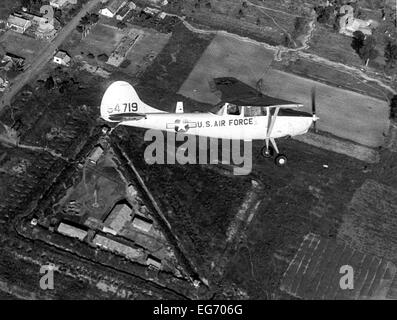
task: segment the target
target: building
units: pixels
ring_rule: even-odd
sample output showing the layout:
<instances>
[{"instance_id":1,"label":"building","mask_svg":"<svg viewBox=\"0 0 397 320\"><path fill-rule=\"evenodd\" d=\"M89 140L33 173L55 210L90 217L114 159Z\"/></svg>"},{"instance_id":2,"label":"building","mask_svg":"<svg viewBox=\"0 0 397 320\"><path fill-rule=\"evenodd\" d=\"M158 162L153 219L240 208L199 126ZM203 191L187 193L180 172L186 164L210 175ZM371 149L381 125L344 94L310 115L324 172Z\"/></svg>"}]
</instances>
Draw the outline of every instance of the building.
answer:
<instances>
[{"instance_id":1,"label":"building","mask_svg":"<svg viewBox=\"0 0 397 320\"><path fill-rule=\"evenodd\" d=\"M151 16L155 16L155 15L160 13L160 10L155 8L147 7L146 6L143 10L144 13Z\"/></svg>"},{"instance_id":2,"label":"building","mask_svg":"<svg viewBox=\"0 0 397 320\"><path fill-rule=\"evenodd\" d=\"M93 149L93 150L89 156L89 162L94 165L95 165L104 152L102 146L98 145L97 147Z\"/></svg>"},{"instance_id":3,"label":"building","mask_svg":"<svg viewBox=\"0 0 397 320\"><path fill-rule=\"evenodd\" d=\"M108 5L100 10L99 13L107 17L112 18L114 17L119 10L125 6L127 2L124 0L112 0Z\"/></svg>"},{"instance_id":4,"label":"building","mask_svg":"<svg viewBox=\"0 0 397 320\"><path fill-rule=\"evenodd\" d=\"M117 232L114 230L105 226L102 228L102 230L103 232L111 234L115 236L117 235Z\"/></svg>"},{"instance_id":5,"label":"building","mask_svg":"<svg viewBox=\"0 0 397 320\"><path fill-rule=\"evenodd\" d=\"M132 225L136 228L142 230L140 231L148 232L151 230L153 222L151 220L139 215L135 215L133 221L132 220Z\"/></svg>"},{"instance_id":6,"label":"building","mask_svg":"<svg viewBox=\"0 0 397 320\"><path fill-rule=\"evenodd\" d=\"M15 15L10 15L7 21L7 27L16 32L20 33L24 33L32 24L33 23L29 20Z\"/></svg>"},{"instance_id":7,"label":"building","mask_svg":"<svg viewBox=\"0 0 397 320\"><path fill-rule=\"evenodd\" d=\"M97 246L102 248L122 255L130 259L138 259L143 257L144 253L142 249L116 241L101 235L97 234L93 239L93 243Z\"/></svg>"},{"instance_id":8,"label":"building","mask_svg":"<svg viewBox=\"0 0 397 320\"><path fill-rule=\"evenodd\" d=\"M146 262L148 266L153 267L160 270L162 267L161 260L151 255L148 255Z\"/></svg>"},{"instance_id":9,"label":"building","mask_svg":"<svg viewBox=\"0 0 397 320\"><path fill-rule=\"evenodd\" d=\"M136 197L138 193L134 185L130 184L127 189L127 192L128 196L132 197Z\"/></svg>"},{"instance_id":10,"label":"building","mask_svg":"<svg viewBox=\"0 0 397 320\"><path fill-rule=\"evenodd\" d=\"M50 5L55 8L60 9L66 5L70 3L71 4L77 4L77 0L50 0Z\"/></svg>"},{"instance_id":11,"label":"building","mask_svg":"<svg viewBox=\"0 0 397 320\"><path fill-rule=\"evenodd\" d=\"M68 66L69 66L71 61L71 57L64 51L59 50L54 56L53 58L53 62L54 62L61 65Z\"/></svg>"},{"instance_id":12,"label":"building","mask_svg":"<svg viewBox=\"0 0 397 320\"><path fill-rule=\"evenodd\" d=\"M119 232L124 228L125 224L131 220L132 209L126 204L116 204L107 218L106 217L105 223L107 226L118 233Z\"/></svg>"},{"instance_id":13,"label":"building","mask_svg":"<svg viewBox=\"0 0 397 320\"><path fill-rule=\"evenodd\" d=\"M11 53L7 52L3 57L0 63L0 68L6 71L10 70L11 68L14 64L18 65L23 66L25 61L25 58L21 57Z\"/></svg>"},{"instance_id":14,"label":"building","mask_svg":"<svg viewBox=\"0 0 397 320\"><path fill-rule=\"evenodd\" d=\"M8 87L9 86L9 82L6 78L0 77L0 92L4 92Z\"/></svg>"},{"instance_id":15,"label":"building","mask_svg":"<svg viewBox=\"0 0 397 320\"><path fill-rule=\"evenodd\" d=\"M122 21L128 14L131 10L136 9L136 7L135 3L131 2L126 6L125 6L117 12L116 19L120 21Z\"/></svg>"},{"instance_id":16,"label":"building","mask_svg":"<svg viewBox=\"0 0 397 320\"><path fill-rule=\"evenodd\" d=\"M57 231L62 234L70 237L80 239L78 240L83 240L87 235L87 231L73 226L65 223L61 222L58 227Z\"/></svg>"},{"instance_id":17,"label":"building","mask_svg":"<svg viewBox=\"0 0 397 320\"><path fill-rule=\"evenodd\" d=\"M343 5L340 10L340 14L345 14L340 17L339 24L339 33L349 36L353 36L354 31L361 31L365 35L372 35L372 30L378 26L378 22L374 20L364 20L358 19L354 17L353 8L349 5Z\"/></svg>"},{"instance_id":18,"label":"building","mask_svg":"<svg viewBox=\"0 0 397 320\"><path fill-rule=\"evenodd\" d=\"M149 1L153 6L158 7L164 6L168 4L168 0L149 0Z\"/></svg>"}]
</instances>

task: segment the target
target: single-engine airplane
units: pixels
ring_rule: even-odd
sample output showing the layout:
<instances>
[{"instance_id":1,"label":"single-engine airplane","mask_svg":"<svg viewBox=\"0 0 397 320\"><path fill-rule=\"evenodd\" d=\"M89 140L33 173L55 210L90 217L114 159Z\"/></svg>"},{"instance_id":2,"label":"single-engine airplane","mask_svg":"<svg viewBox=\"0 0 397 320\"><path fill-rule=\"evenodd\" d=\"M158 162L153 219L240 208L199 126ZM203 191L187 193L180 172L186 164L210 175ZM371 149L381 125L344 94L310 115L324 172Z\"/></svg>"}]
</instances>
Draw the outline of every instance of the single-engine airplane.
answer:
<instances>
[{"instance_id":1,"label":"single-engine airplane","mask_svg":"<svg viewBox=\"0 0 397 320\"><path fill-rule=\"evenodd\" d=\"M213 138L232 139L251 141L256 140L265 140L265 145L260 153L265 157L270 159L276 151L275 164L283 167L287 161L286 156L280 153L275 140L280 137L300 135L306 133L312 125L319 119L316 115L315 93L312 89L312 114L305 112L293 110L304 106L301 104L267 96L238 80L230 77L213 79L212 88L221 92L221 103L217 104L211 112L204 112L184 113L183 102L177 102L175 112L169 113L152 107L141 101L133 86L124 81L113 82L107 89L103 96L100 109L102 119L122 125L173 132L177 132ZM273 147L269 146L269 141Z\"/></svg>"}]
</instances>

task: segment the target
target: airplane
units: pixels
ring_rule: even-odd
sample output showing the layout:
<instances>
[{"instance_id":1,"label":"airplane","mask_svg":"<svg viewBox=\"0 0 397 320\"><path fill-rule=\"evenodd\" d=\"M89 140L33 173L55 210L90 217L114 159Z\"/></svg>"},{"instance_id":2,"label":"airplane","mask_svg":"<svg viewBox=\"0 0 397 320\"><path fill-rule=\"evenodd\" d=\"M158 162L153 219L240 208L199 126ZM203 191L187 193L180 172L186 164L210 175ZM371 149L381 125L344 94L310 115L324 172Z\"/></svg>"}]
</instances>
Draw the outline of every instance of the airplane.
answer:
<instances>
[{"instance_id":1,"label":"airplane","mask_svg":"<svg viewBox=\"0 0 397 320\"><path fill-rule=\"evenodd\" d=\"M249 141L256 140L265 140L265 145L261 151L262 156L269 159L276 153L275 164L280 167L286 165L287 157L279 152L275 139L287 136L292 136L304 134L313 126L315 128L316 121L320 118L316 117L315 90L312 90L312 113L294 110L303 106L302 104L267 96L233 77L215 78L210 85L214 91L216 90L221 93L221 101L210 112L201 112L185 113L183 102L177 102L175 112L171 113L151 107L141 100L132 85L124 81L115 81L107 88L102 98L100 110L101 116L105 121L121 125L179 133L223 139L232 139Z\"/></svg>"}]
</instances>

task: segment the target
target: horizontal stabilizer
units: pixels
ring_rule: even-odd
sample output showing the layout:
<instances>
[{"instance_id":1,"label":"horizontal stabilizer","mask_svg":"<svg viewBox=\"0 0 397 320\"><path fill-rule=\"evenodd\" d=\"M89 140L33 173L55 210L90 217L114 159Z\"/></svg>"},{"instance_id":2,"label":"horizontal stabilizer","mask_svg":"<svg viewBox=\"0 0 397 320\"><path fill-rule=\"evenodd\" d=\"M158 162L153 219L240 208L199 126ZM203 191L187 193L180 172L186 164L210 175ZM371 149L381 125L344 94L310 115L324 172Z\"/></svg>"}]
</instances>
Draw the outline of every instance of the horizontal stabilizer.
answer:
<instances>
[{"instance_id":1,"label":"horizontal stabilizer","mask_svg":"<svg viewBox=\"0 0 397 320\"><path fill-rule=\"evenodd\" d=\"M147 118L145 114L133 113L122 113L120 114L113 114L108 116L109 120L111 121L115 121L117 122L135 120L139 120L143 118Z\"/></svg>"}]
</instances>

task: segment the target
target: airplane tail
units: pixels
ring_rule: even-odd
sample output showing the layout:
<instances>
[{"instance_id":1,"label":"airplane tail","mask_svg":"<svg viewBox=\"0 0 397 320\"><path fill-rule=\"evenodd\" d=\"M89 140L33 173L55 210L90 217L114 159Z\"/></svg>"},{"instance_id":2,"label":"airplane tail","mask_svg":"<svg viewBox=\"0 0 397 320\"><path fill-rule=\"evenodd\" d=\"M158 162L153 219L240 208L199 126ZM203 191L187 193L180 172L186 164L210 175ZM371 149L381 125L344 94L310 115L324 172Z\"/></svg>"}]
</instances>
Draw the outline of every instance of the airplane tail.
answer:
<instances>
[{"instance_id":1,"label":"airplane tail","mask_svg":"<svg viewBox=\"0 0 397 320\"><path fill-rule=\"evenodd\" d=\"M101 103L100 112L103 119L110 122L119 122L129 120L135 120L143 118L146 114L153 113L163 113L163 111L153 108L141 101L133 86L124 81L116 81L111 84L104 93Z\"/></svg>"}]
</instances>

